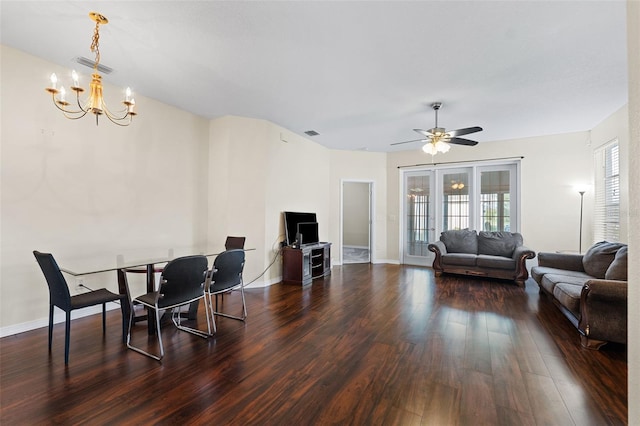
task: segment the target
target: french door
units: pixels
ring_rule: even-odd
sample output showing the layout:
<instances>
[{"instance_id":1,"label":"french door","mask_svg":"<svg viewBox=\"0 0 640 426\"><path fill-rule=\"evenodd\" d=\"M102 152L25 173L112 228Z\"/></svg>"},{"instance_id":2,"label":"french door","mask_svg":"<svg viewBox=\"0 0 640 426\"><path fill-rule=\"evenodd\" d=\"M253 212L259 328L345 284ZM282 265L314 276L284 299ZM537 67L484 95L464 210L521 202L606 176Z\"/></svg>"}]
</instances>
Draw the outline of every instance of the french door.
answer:
<instances>
[{"instance_id":1,"label":"french door","mask_svg":"<svg viewBox=\"0 0 640 426\"><path fill-rule=\"evenodd\" d=\"M519 163L488 165L473 165L465 167L424 169L403 172L403 194L401 232L401 263L419 265L431 265L434 254L428 251L428 244L438 239L442 231L468 228L480 231L508 231L515 232L519 231L518 216L518 207Z\"/></svg>"}]
</instances>

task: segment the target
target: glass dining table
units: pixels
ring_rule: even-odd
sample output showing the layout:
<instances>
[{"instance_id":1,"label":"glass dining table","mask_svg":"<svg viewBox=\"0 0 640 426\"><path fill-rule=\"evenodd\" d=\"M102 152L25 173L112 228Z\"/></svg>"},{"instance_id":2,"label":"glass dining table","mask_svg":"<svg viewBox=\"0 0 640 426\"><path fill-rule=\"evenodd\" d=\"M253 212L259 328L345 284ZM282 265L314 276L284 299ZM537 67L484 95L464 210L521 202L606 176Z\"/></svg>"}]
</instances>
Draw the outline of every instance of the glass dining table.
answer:
<instances>
[{"instance_id":1,"label":"glass dining table","mask_svg":"<svg viewBox=\"0 0 640 426\"><path fill-rule=\"evenodd\" d=\"M117 273L118 290L121 295L125 295L129 303L121 303L122 313L127 322L126 327L131 317L131 297L126 274L133 271L146 273L146 291L151 292L155 290L155 279L156 265L162 265L178 257L193 255L203 255L207 257L214 257L223 252L224 248L213 249L198 247L186 247L184 248L169 249L163 252L148 250L140 250L117 254L104 254L73 257L59 257L58 262L61 271L78 279L90 275L113 272ZM148 311L146 315L134 317L134 322L148 319L148 328L149 334L155 334L153 312ZM194 319L197 314L197 305L190 308L189 313L189 318ZM256 249L244 249L250 251Z\"/></svg>"}]
</instances>

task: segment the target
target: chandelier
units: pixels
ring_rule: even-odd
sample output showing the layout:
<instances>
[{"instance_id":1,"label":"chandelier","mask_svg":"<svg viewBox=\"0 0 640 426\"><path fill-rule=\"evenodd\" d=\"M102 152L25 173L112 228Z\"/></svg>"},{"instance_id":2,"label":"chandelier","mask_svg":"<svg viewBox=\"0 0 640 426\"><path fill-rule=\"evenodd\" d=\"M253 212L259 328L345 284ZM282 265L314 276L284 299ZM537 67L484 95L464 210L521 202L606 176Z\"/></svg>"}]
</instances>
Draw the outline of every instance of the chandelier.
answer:
<instances>
[{"instance_id":1,"label":"chandelier","mask_svg":"<svg viewBox=\"0 0 640 426\"><path fill-rule=\"evenodd\" d=\"M96 24L90 48L92 53L95 53L95 58L91 84L90 82L89 97L86 101L81 101L80 94L85 91L79 84L79 77L75 70L72 71L72 83L71 90L75 92L77 106L70 107L71 103L66 100L66 91L64 86L57 87L57 77L54 72L51 76L51 86L45 89L47 92L51 93L53 102L56 107L63 112L64 116L69 119L80 119L90 112L94 114L96 118L96 126L100 116L105 115L112 123L122 126L128 126L132 121L133 117L137 114L134 110L135 105L135 101L131 94L130 88L126 89L124 101L123 100L124 107L121 111L115 112L110 111L104 101L103 96L103 88L101 80L101 76L98 72L98 68L100 60L99 43L99 25L108 23L108 19L104 16L96 12L92 12L88 15Z\"/></svg>"}]
</instances>

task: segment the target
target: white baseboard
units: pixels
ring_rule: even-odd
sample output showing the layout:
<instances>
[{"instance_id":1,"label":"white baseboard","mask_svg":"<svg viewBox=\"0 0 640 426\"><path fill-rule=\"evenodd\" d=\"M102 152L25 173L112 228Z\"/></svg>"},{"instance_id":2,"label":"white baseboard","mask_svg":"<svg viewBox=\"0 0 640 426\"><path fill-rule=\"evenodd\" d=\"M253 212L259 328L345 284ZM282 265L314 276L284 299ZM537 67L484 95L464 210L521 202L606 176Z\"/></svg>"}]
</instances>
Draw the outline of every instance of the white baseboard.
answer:
<instances>
[{"instance_id":1,"label":"white baseboard","mask_svg":"<svg viewBox=\"0 0 640 426\"><path fill-rule=\"evenodd\" d=\"M0 327L0 338L17 334L33 330L44 327L48 327L48 316L23 323L3 327ZM71 318L75 319L102 313L102 309L101 305L98 305L72 311ZM62 323L65 322L65 312L57 308L54 310L54 324ZM120 309L120 305L115 303L107 303L106 309L108 311L116 309Z\"/></svg>"},{"instance_id":2,"label":"white baseboard","mask_svg":"<svg viewBox=\"0 0 640 426\"><path fill-rule=\"evenodd\" d=\"M282 281L282 277L280 276L281 277L277 277L270 280L257 281L253 283L245 285L245 288L263 288L268 287L274 284L278 283Z\"/></svg>"}]
</instances>

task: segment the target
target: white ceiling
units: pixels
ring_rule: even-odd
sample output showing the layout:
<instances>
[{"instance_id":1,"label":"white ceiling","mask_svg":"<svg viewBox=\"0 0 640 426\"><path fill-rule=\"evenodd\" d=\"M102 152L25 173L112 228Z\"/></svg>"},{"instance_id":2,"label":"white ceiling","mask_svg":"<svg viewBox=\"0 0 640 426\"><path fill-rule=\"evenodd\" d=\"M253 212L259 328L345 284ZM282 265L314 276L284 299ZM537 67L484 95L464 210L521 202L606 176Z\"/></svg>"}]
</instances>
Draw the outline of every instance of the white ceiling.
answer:
<instances>
[{"instance_id":1,"label":"white ceiling","mask_svg":"<svg viewBox=\"0 0 640 426\"><path fill-rule=\"evenodd\" d=\"M86 80L91 70L72 62L77 55L94 59L89 49L94 23L87 17L90 11L100 12L111 21L100 30L101 63L116 70L104 78L106 83L131 87L135 92L210 119L229 114L269 120L301 135L309 129L321 133L311 139L329 148L383 151L419 148L419 143L390 147L391 143L418 138L412 128L433 128L432 102L443 101L438 123L450 130L478 125L485 130L468 137L479 142L589 130L627 102L626 1L281 1L91 1L1 1L1 43L81 72ZM138 101L138 113L145 114L143 102ZM32 82L45 87L47 80Z\"/></svg>"}]
</instances>

